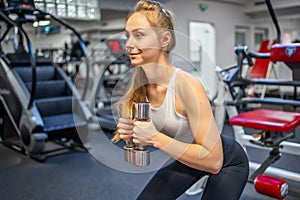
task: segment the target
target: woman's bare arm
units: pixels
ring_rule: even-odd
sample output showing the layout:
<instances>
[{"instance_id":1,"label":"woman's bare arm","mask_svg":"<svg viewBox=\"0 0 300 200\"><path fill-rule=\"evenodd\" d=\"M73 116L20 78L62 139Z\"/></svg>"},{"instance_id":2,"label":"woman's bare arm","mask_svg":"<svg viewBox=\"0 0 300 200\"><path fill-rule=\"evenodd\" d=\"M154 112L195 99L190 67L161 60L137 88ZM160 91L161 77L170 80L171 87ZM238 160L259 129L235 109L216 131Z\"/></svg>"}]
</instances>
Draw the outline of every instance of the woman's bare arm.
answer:
<instances>
[{"instance_id":1,"label":"woman's bare arm","mask_svg":"<svg viewBox=\"0 0 300 200\"><path fill-rule=\"evenodd\" d=\"M215 122L211 108L211 106L204 89L200 82L188 73L181 71L176 81L176 93L181 106L182 111L188 118L196 143L197 144L190 144L179 141L161 133L155 135L151 140L152 145L166 153L181 162L191 167L213 173L218 173L222 166L223 162L223 151L219 131Z\"/></svg>"}]
</instances>

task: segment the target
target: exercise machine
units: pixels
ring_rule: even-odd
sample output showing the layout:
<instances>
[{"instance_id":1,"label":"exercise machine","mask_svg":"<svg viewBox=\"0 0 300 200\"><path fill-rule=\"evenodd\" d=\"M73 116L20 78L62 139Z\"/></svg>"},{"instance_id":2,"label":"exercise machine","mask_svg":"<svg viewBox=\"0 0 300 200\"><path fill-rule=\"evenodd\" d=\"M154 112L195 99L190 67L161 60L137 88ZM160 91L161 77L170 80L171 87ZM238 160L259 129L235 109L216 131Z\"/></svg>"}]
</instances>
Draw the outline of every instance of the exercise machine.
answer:
<instances>
[{"instance_id":1,"label":"exercise machine","mask_svg":"<svg viewBox=\"0 0 300 200\"><path fill-rule=\"evenodd\" d=\"M100 125L103 130L110 132L115 132L117 114L114 109L114 105L127 91L130 85L134 71L132 66L131 66L129 58L125 50L125 40L120 38L111 38L103 41L102 45L106 47L97 47L105 49L105 58L103 59L96 60L92 63L93 69L99 69L99 70L95 78L99 80L94 89L93 88L94 94L89 96L96 97L90 103L92 107L91 109L94 110Z\"/></svg>"},{"instance_id":2,"label":"exercise machine","mask_svg":"<svg viewBox=\"0 0 300 200\"><path fill-rule=\"evenodd\" d=\"M270 166L281 158L282 153L293 155L300 156L300 144L292 140L295 136L296 130L300 123L300 114L299 110L300 102L297 93L297 89L300 85L299 79L300 75L300 45L296 43L290 44L280 44L280 29L272 6L270 0L265 0L267 6L277 32L277 43L271 46L270 52L264 53L250 52L247 46L234 47L237 58L237 65L219 70L226 85L226 108L230 123L233 127L235 139L244 147L251 147L268 150L270 155L261 163L250 162L250 166L254 171L249 178L249 182L253 182L257 191L281 199L287 194L288 187L284 180L279 181L278 178L263 175L266 172L279 177L300 182L300 173L294 172ZM293 80L260 79L245 77L242 76L242 69L245 63L251 66L253 58L260 59L267 59L273 62L283 62L293 71ZM270 97L259 98L247 96L245 89L254 84L284 86L289 86L294 88L294 94L292 99L286 99ZM245 133L245 129L256 130L252 136ZM248 105L254 103L259 104L263 106L254 109ZM271 189L265 186L271 183L278 183L271 186ZM263 105L274 105L273 109L265 107ZM281 109L277 109L278 105Z\"/></svg>"},{"instance_id":3,"label":"exercise machine","mask_svg":"<svg viewBox=\"0 0 300 200\"><path fill-rule=\"evenodd\" d=\"M85 137L84 133L88 134L88 128L90 123L92 123L92 115L88 108L84 102L84 94L81 95L65 72L50 60L36 56L31 42L28 35L25 30L24 26L43 19L55 20L69 29L78 37L83 54L87 55L85 43L81 38L79 34L74 28L50 14L36 9L33 0L17 0L11 1L1 0L0 16L1 20L6 26L6 30L1 36L0 43L2 43L11 30L15 30L18 41L17 48L12 52L7 52L1 48L0 67L0 135L2 144L19 152L29 155L30 157L39 161L45 161L47 157L72 150L86 150L82 141Z\"/></svg>"},{"instance_id":4,"label":"exercise machine","mask_svg":"<svg viewBox=\"0 0 300 200\"><path fill-rule=\"evenodd\" d=\"M275 13L272 7L270 0L265 0L267 6L277 31L277 44L272 45L269 53L258 53L252 52L245 46L235 47L235 52L237 56L237 65L219 70L227 86L226 105L227 113L229 118L229 122L233 127L235 139L244 147L254 147L269 150L269 156L261 163L249 162L254 171L249 177L249 181L255 184L261 181L266 170L273 175L300 182L300 174L298 173L273 167L270 165L280 159L282 153L300 156L300 144L296 142L290 141L295 137L296 129L300 123L300 114L299 110L300 102L297 96L297 89L300 85L299 79L300 61L299 53L300 49L300 45L295 43L286 45L280 44L280 30ZM241 72L245 63L251 66L253 58L262 59L268 59L274 62L284 62L293 72L293 80L258 79L243 77ZM287 86L294 87L294 95L293 99L285 99L270 97L259 98L246 96L245 89L253 84ZM275 194L280 194L282 199L286 194L287 186L274 188L272 190L278 190ZM257 131L252 136L245 133L245 128L249 128ZM250 103L257 103L262 105L262 107L254 109L248 106ZM264 108L263 105L268 105L281 106L281 109ZM273 181L270 177L264 181ZM271 194L266 191L262 192L266 194ZM283 184L279 180L278 184ZM284 191L279 191L283 188Z\"/></svg>"},{"instance_id":5,"label":"exercise machine","mask_svg":"<svg viewBox=\"0 0 300 200\"><path fill-rule=\"evenodd\" d=\"M300 123L299 115L300 116L299 110L300 102L297 98L296 93L297 87L300 86L299 81L260 79L250 79L244 78L238 75L240 65L234 67L225 69L220 73L224 73L227 69L235 71L229 75L225 75L225 81L227 84L227 113L230 119L230 123L234 127L235 137L242 145L247 146L260 145L258 146L272 148L269 159L261 166L259 170L250 177L250 181L254 181L255 177L259 174L263 172L266 168L279 159L282 152L294 155L300 155L299 152L300 144L292 142L286 140L293 138L295 135L295 130ZM264 97L266 98L249 97L245 95L245 88L252 84L282 85L295 87L294 99L287 99ZM281 61L285 62L282 57L277 55L280 50L283 56L287 48L290 48L286 45L280 45L278 44L271 47L270 59L277 62ZM258 103L264 105L271 105L283 107L281 110L278 110L261 108L252 110L246 106L251 103ZM263 131L254 135L258 137L258 141L254 141L251 136L244 134L244 130L240 127L262 130ZM282 172L282 176L288 176L294 180L300 181L300 176L286 172ZM296 63L300 64L300 60L296 61L296 59L285 63L291 64L295 67ZM241 51L246 55L245 50ZM297 44L292 46L297 48ZM295 55L295 58L299 59L300 58ZM290 110L284 109L286 106ZM236 54L240 54L238 50ZM236 111L239 109L240 112ZM251 55L252 53L247 54Z\"/></svg>"}]
</instances>

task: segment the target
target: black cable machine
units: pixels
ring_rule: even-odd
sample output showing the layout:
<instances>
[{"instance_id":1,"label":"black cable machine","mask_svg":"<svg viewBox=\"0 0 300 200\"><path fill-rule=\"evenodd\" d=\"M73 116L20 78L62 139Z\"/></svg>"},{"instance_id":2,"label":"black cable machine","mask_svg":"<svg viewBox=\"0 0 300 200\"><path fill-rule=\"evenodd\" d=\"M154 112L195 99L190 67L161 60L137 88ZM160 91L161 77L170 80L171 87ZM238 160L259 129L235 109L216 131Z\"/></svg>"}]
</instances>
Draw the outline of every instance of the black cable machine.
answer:
<instances>
[{"instance_id":1,"label":"black cable machine","mask_svg":"<svg viewBox=\"0 0 300 200\"><path fill-rule=\"evenodd\" d=\"M100 67L100 77L99 81L95 90L95 94L92 94L95 98L93 103L91 103L92 107L91 109L95 110L95 114L102 129L109 132L114 132L116 127L116 119L114 119L114 108L113 104L117 102L127 91L129 89L132 78L134 72L134 68L130 65L130 60L125 50L125 44L126 40L118 38L111 38L104 41L107 47L107 59L102 60L93 62L94 68L97 66Z\"/></svg>"},{"instance_id":2,"label":"black cable machine","mask_svg":"<svg viewBox=\"0 0 300 200\"><path fill-rule=\"evenodd\" d=\"M218 70L227 86L226 110L229 117L229 122L233 127L235 139L245 147L252 147L270 150L269 155L263 162L258 164L250 161L250 166L255 167L255 171L249 176L249 181L253 183L268 169L276 176L285 177L292 180L300 181L300 174L298 173L278 168L274 168L270 169L272 164L279 160L283 152L284 153L299 156L300 143L292 141L296 133L295 129L300 125L300 114L299 109L300 103L297 90L300 86L300 43L284 44L280 44L281 33L277 19L270 0L264 0L267 6L271 17L277 32L277 44L271 46L270 53L259 53L249 51L248 46L241 46L235 47L235 51L237 58L237 64L238 65ZM260 79L248 78L242 76L242 70L245 65L253 66L252 58L264 59L268 59L273 62L283 62L293 71L293 80ZM271 96L262 98L250 97L246 95L245 88L253 84L284 86L289 86L294 88L294 93L292 98L286 99ZM258 130L253 135L245 134L244 128ZM247 106L253 103L259 104L263 106L256 108ZM269 108L265 105L273 105L275 108ZM280 105L280 110L276 107Z\"/></svg>"},{"instance_id":3,"label":"black cable machine","mask_svg":"<svg viewBox=\"0 0 300 200\"><path fill-rule=\"evenodd\" d=\"M73 32L78 38L83 53L88 63L86 46L80 35L74 28L50 14L36 9L33 0L0 0L0 18L7 28L0 38L1 47L3 42L9 31L13 28L18 30L19 44L18 48L12 53L7 53L1 48L0 67L0 139L3 145L23 153L27 154L31 157L40 161L44 161L49 156L64 152L71 150L85 150L82 140L88 132L87 129L92 120L92 115L85 103L83 101L85 92L81 96L74 84L62 69L47 59L43 59L36 57L34 50L27 34L23 28L24 24L33 22L47 17L60 23ZM13 19L9 16L12 14L17 17ZM86 83L84 90L88 87Z\"/></svg>"},{"instance_id":4,"label":"black cable machine","mask_svg":"<svg viewBox=\"0 0 300 200\"><path fill-rule=\"evenodd\" d=\"M237 57L237 65L222 70L221 73L224 78L224 82L228 85L228 88L234 100L226 103L229 105L239 106L240 109L247 109L246 105L250 103L258 103L265 104L282 105L284 104L295 108L300 106L299 96L297 98L297 89L300 85L299 76L300 78L300 69L299 65L300 61L299 55L300 43L295 43L284 45L285 44L280 44L281 40L281 31L273 8L270 0L265 0L265 2L271 17L276 30L277 36L276 40L277 44L271 46L270 53L262 53L249 51L248 46L236 46L234 50ZM243 67L246 65L253 66L253 59L268 59L274 62L283 62L292 70L293 74L293 80L286 80L266 79L248 78L242 76ZM254 84L263 85L290 86L294 88L294 93L292 99L266 98L259 98L247 97L245 90L248 86Z\"/></svg>"}]
</instances>

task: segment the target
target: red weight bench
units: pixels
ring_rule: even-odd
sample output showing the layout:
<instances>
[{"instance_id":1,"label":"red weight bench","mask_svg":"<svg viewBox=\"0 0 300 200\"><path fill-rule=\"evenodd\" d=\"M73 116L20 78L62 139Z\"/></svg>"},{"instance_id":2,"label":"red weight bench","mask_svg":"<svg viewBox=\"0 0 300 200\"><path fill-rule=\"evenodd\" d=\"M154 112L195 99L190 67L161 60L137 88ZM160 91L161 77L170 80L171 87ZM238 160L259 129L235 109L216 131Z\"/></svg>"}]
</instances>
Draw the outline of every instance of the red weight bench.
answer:
<instances>
[{"instance_id":1,"label":"red weight bench","mask_svg":"<svg viewBox=\"0 0 300 200\"><path fill-rule=\"evenodd\" d=\"M241 126L245 128L250 128L260 130L262 131L257 134L253 134L260 139L256 140L250 140L250 142L261 146L273 148L271 152L270 152L268 157L252 175L250 176L249 181L253 183L255 179L258 175L263 173L270 165L276 161L281 157L280 148L284 148L280 143L285 140L294 137L295 133L293 131L300 123L300 112L292 112L276 110L266 109L258 109L256 110L250 111L239 114L233 117L229 121L231 125Z\"/></svg>"}]
</instances>

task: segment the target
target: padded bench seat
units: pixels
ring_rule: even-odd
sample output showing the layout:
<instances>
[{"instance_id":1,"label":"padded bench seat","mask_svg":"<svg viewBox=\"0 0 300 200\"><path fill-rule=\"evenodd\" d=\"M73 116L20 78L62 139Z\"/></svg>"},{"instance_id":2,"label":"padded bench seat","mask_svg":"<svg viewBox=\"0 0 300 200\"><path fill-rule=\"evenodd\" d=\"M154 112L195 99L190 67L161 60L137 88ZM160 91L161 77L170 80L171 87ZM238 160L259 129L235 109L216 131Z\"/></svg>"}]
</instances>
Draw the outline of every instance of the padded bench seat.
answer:
<instances>
[{"instance_id":1,"label":"padded bench seat","mask_svg":"<svg viewBox=\"0 0 300 200\"><path fill-rule=\"evenodd\" d=\"M250 111L242 113L229 119L230 124L233 125L241 126L246 128L250 128L262 130L262 131L259 137L261 138L258 141L250 140L251 143L262 146L267 147L271 147L272 149L269 154L269 155L254 172L250 176L248 180L252 183L254 183L257 176L262 173L273 163L280 159L281 155L280 150L282 147L281 142L294 136L294 132L291 131L296 128L300 123L300 112L293 112L276 110L268 109L258 109L256 110ZM273 134L269 133L273 130Z\"/></svg>"},{"instance_id":2,"label":"padded bench seat","mask_svg":"<svg viewBox=\"0 0 300 200\"><path fill-rule=\"evenodd\" d=\"M248 128L252 128L256 129L263 130L278 132L288 132L296 128L300 123L300 113L298 112L293 112L276 110L266 109L258 109L256 110L250 111L239 114L235 116L230 119L230 124L233 125L242 126Z\"/></svg>"}]
</instances>

